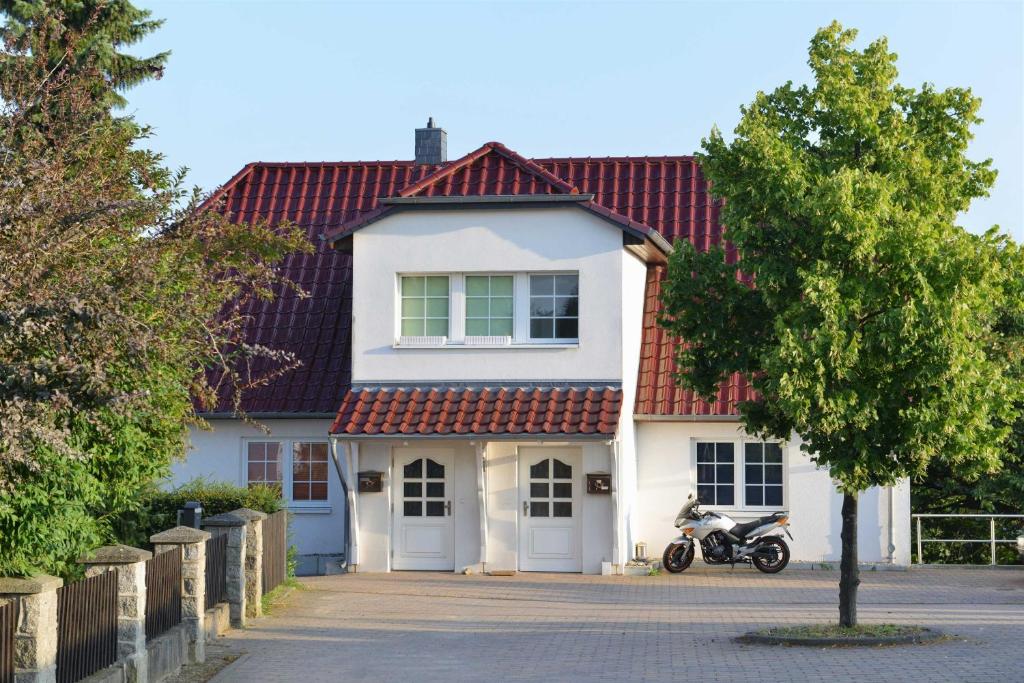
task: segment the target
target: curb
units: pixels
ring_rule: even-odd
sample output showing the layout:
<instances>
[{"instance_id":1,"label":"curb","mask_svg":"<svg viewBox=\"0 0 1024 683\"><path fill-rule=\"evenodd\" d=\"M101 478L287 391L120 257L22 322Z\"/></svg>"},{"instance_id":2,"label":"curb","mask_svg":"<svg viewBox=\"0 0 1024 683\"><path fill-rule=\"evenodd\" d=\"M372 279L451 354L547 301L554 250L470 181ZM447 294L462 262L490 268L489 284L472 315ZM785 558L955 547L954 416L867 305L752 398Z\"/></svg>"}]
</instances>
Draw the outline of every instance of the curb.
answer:
<instances>
[{"instance_id":1,"label":"curb","mask_svg":"<svg viewBox=\"0 0 1024 683\"><path fill-rule=\"evenodd\" d=\"M937 641L946 637L941 631L926 629L918 633L896 636L861 637L857 638L825 637L803 638L799 637L776 635L769 635L752 632L736 637L734 641L743 644L804 646L823 647L855 647L897 645L920 644Z\"/></svg>"}]
</instances>

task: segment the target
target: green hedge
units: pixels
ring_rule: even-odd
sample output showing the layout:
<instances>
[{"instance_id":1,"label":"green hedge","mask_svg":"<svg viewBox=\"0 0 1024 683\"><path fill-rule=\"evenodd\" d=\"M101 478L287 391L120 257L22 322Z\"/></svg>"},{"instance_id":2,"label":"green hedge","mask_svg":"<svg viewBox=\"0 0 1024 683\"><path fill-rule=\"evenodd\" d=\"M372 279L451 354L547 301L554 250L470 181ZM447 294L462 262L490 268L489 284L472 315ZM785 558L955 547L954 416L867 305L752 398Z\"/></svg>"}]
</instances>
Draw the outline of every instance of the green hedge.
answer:
<instances>
[{"instance_id":1,"label":"green hedge","mask_svg":"<svg viewBox=\"0 0 1024 683\"><path fill-rule=\"evenodd\" d=\"M113 523L113 531L119 542L138 547L148 547L150 535L177 526L177 511L190 501L201 502L204 518L242 508L249 508L270 514L283 508L279 488L266 486L243 487L200 479L196 479L171 490L153 489L145 494L138 509L122 516Z\"/></svg>"}]
</instances>

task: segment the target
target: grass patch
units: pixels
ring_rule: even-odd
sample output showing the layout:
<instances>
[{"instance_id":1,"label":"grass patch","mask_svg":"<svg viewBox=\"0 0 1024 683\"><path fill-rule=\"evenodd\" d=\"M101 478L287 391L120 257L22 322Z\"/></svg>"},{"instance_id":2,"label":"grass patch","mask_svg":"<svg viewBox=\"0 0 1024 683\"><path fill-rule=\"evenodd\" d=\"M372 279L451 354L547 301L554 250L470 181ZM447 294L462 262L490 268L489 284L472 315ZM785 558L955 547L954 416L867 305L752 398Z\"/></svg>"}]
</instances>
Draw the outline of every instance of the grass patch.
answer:
<instances>
[{"instance_id":1,"label":"grass patch","mask_svg":"<svg viewBox=\"0 0 1024 683\"><path fill-rule=\"evenodd\" d=\"M303 590L304 587L295 576L288 576L283 582L268 593L263 595L261 599L261 605L263 614L268 615L272 613L276 603L280 601L294 590Z\"/></svg>"},{"instance_id":2,"label":"grass patch","mask_svg":"<svg viewBox=\"0 0 1024 683\"><path fill-rule=\"evenodd\" d=\"M922 626L886 624L862 624L852 627L842 627L837 624L814 624L810 625L771 627L754 632L759 635L798 639L834 638L852 640L874 638L888 638L921 635L929 631Z\"/></svg>"}]
</instances>

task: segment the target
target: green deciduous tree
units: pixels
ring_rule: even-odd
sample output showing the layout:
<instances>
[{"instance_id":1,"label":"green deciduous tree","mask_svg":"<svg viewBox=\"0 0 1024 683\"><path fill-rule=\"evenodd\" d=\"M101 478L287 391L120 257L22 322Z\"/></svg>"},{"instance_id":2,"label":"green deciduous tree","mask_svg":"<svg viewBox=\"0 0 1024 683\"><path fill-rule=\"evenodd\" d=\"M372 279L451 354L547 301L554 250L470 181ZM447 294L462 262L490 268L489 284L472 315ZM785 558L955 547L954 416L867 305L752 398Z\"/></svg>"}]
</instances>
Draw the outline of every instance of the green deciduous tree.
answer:
<instances>
[{"instance_id":1,"label":"green deciduous tree","mask_svg":"<svg viewBox=\"0 0 1024 683\"><path fill-rule=\"evenodd\" d=\"M978 121L979 100L967 89L906 88L897 83L896 57L881 38L862 51L852 47L857 33L834 23L815 34L808 53L813 79L809 85L786 84L744 106L732 142L713 129L699 158L716 196L725 199L720 216L740 263L729 263L721 246L702 253L686 242L679 244L670 261L662 325L685 341L676 350L680 383L711 396L719 382L735 371L749 376L761 399L741 405L742 422L750 432L783 439L798 434L807 453L831 474L843 493L840 624L855 625L858 578L856 546L857 495L868 487L892 485L904 477L920 478L933 460L990 471L997 467L1021 389L1004 352L998 325L1012 286L1005 254L1016 247L993 230L979 238L955 225L973 198L984 196L996 177L989 161L973 162L965 156L972 128Z\"/></svg>"},{"instance_id":2,"label":"green deciduous tree","mask_svg":"<svg viewBox=\"0 0 1024 683\"><path fill-rule=\"evenodd\" d=\"M160 156L144 148L149 131L130 119L112 116L105 93L118 84L101 49L93 59L96 35L106 24L93 22L81 29L51 17L6 34L0 74L0 492L0 576L40 570L69 575L79 554L110 538L108 521L138 502L138 493L169 472L170 461L185 452L189 426L197 422L193 400L209 407L219 397L238 407L242 391L294 366L289 354L247 344L242 334L248 303L293 286L274 267L284 254L310 248L303 235L288 225L236 224L219 211L199 211L201 195L184 187L184 172L166 169ZM62 45L67 58L54 57Z\"/></svg>"}]
</instances>

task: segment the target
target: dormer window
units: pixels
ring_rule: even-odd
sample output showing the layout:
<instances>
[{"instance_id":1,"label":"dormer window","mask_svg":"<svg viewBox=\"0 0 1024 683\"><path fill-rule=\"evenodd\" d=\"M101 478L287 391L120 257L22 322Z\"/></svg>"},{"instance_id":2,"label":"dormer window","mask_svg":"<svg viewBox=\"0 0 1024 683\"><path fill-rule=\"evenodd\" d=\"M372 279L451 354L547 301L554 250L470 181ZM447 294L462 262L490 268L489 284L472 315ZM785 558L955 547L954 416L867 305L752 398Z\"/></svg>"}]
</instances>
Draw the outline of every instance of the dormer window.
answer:
<instances>
[{"instance_id":1,"label":"dormer window","mask_svg":"<svg viewBox=\"0 0 1024 683\"><path fill-rule=\"evenodd\" d=\"M530 338L537 340L574 340L578 338L578 317L579 295L577 274L532 274L530 278Z\"/></svg>"},{"instance_id":2,"label":"dormer window","mask_svg":"<svg viewBox=\"0 0 1024 683\"><path fill-rule=\"evenodd\" d=\"M401 276L401 337L446 337L449 333L449 275L436 275L422 276Z\"/></svg>"},{"instance_id":3,"label":"dormer window","mask_svg":"<svg viewBox=\"0 0 1024 683\"><path fill-rule=\"evenodd\" d=\"M465 336L470 337L479 337L488 336L492 337L505 336L511 337L514 333L514 275L465 275Z\"/></svg>"}]
</instances>

